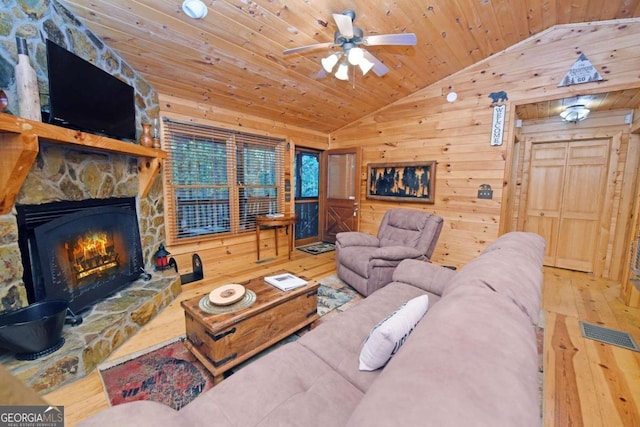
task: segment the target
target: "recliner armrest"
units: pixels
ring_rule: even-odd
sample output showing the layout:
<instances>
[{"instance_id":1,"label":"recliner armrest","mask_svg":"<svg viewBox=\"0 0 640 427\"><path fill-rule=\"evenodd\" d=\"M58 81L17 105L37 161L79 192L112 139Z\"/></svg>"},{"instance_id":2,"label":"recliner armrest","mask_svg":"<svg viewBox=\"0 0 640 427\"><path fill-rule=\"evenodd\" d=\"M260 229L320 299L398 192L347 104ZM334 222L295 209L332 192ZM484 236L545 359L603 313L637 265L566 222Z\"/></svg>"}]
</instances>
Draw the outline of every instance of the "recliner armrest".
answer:
<instances>
[{"instance_id":1,"label":"recliner armrest","mask_svg":"<svg viewBox=\"0 0 640 427\"><path fill-rule=\"evenodd\" d=\"M340 247L358 246L379 247L379 242L378 238L372 235L366 233L358 232L341 232L336 235L336 244L342 246Z\"/></svg>"},{"instance_id":2,"label":"recliner armrest","mask_svg":"<svg viewBox=\"0 0 640 427\"><path fill-rule=\"evenodd\" d=\"M400 261L406 259L413 259L424 258L424 255L420 251L416 249L411 247L401 246L385 246L379 248L372 252L369 259L374 259L395 260Z\"/></svg>"}]
</instances>

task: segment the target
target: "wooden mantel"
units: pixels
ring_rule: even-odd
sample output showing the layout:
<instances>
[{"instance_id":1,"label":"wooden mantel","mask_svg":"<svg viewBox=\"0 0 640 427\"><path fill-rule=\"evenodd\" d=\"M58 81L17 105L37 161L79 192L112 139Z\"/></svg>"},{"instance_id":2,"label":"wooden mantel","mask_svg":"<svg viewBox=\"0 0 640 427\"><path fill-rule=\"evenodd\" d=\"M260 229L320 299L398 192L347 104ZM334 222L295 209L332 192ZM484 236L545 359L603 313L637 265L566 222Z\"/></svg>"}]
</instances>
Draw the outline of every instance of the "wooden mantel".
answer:
<instances>
[{"instance_id":1,"label":"wooden mantel","mask_svg":"<svg viewBox=\"0 0 640 427\"><path fill-rule=\"evenodd\" d=\"M133 143L125 142L105 137L68 129L40 122L25 119L21 117L0 113L0 215L9 213L24 181L37 156L40 142L59 144L65 144L80 150L105 152L123 154L138 158L139 193L141 197L146 196L160 168L162 159L167 158L167 153L159 149L149 148Z\"/></svg>"}]
</instances>

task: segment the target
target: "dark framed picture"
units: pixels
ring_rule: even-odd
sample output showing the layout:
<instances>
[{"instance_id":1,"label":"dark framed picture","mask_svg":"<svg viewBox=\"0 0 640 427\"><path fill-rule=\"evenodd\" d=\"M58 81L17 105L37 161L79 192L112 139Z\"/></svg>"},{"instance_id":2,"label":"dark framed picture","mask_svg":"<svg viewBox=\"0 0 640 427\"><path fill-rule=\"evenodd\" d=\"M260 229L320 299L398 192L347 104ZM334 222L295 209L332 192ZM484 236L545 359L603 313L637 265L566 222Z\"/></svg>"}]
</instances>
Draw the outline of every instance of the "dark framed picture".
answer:
<instances>
[{"instance_id":1,"label":"dark framed picture","mask_svg":"<svg viewBox=\"0 0 640 427\"><path fill-rule=\"evenodd\" d=\"M416 162L376 163L367 164L367 199L386 200L409 202L434 203L435 176L436 162L432 161Z\"/></svg>"}]
</instances>

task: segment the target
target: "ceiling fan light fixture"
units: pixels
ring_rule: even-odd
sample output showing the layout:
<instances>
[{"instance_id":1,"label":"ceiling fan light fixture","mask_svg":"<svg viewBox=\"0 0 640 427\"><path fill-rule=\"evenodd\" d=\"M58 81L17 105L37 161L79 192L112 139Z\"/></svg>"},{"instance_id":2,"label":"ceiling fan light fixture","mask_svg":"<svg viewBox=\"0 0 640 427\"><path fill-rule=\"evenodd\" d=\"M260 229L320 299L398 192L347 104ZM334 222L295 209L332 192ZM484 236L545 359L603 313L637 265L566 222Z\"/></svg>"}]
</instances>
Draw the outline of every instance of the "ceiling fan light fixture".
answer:
<instances>
[{"instance_id":1,"label":"ceiling fan light fixture","mask_svg":"<svg viewBox=\"0 0 640 427\"><path fill-rule=\"evenodd\" d=\"M374 63L370 61L365 58L362 58L358 65L361 70L363 75L365 75L374 67Z\"/></svg>"},{"instance_id":2,"label":"ceiling fan light fixture","mask_svg":"<svg viewBox=\"0 0 640 427\"><path fill-rule=\"evenodd\" d=\"M349 49L347 56L349 63L353 65L359 65L364 58L364 52L362 48L356 47L352 47L354 48Z\"/></svg>"},{"instance_id":3,"label":"ceiling fan light fixture","mask_svg":"<svg viewBox=\"0 0 640 427\"><path fill-rule=\"evenodd\" d=\"M337 79L342 80L348 80L348 74L349 66L346 61L344 61L339 64L337 71L334 74Z\"/></svg>"},{"instance_id":4,"label":"ceiling fan light fixture","mask_svg":"<svg viewBox=\"0 0 640 427\"><path fill-rule=\"evenodd\" d=\"M584 120L589 116L590 110L584 105L574 105L570 106L565 110L560 113L560 117L564 120L568 122L573 122L573 123Z\"/></svg>"},{"instance_id":5,"label":"ceiling fan light fixture","mask_svg":"<svg viewBox=\"0 0 640 427\"><path fill-rule=\"evenodd\" d=\"M321 61L322 66L326 72L330 73L333 69L337 63L339 58L339 54L335 53L334 53L325 58L324 57Z\"/></svg>"}]
</instances>

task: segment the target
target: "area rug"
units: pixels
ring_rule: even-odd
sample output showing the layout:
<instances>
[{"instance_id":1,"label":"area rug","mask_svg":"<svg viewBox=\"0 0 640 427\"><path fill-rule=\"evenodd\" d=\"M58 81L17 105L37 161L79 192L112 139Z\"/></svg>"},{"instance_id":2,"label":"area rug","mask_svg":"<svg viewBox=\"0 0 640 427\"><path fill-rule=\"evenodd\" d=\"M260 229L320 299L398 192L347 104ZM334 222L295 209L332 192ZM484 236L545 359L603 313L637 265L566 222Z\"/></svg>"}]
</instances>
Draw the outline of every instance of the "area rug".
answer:
<instances>
[{"instance_id":1,"label":"area rug","mask_svg":"<svg viewBox=\"0 0 640 427\"><path fill-rule=\"evenodd\" d=\"M98 369L109 402L111 406L138 400L149 400L159 402L178 410L206 391L213 387L213 377L208 371L189 351L183 343L185 337L163 343L146 350L140 354L132 355L100 365ZM321 284L318 290L318 314L323 317L334 310L340 311L344 306L358 297L356 292L332 275L320 280ZM277 347L277 345L259 354L233 369L238 370ZM299 336L295 334L282 341L280 345L297 340Z\"/></svg>"},{"instance_id":2,"label":"area rug","mask_svg":"<svg viewBox=\"0 0 640 427\"><path fill-rule=\"evenodd\" d=\"M213 386L213 377L207 370L189 351L183 343L184 337L172 342L166 343L158 348L154 348L143 354L128 360L118 360L98 367L99 372L111 406L138 400L150 400L162 403L175 409L179 409L187 404L200 394Z\"/></svg>"},{"instance_id":3,"label":"area rug","mask_svg":"<svg viewBox=\"0 0 640 427\"><path fill-rule=\"evenodd\" d=\"M335 245L332 243L321 242L323 243L317 243L309 245L297 247L297 249L310 254L316 255L324 253L335 250Z\"/></svg>"}]
</instances>

